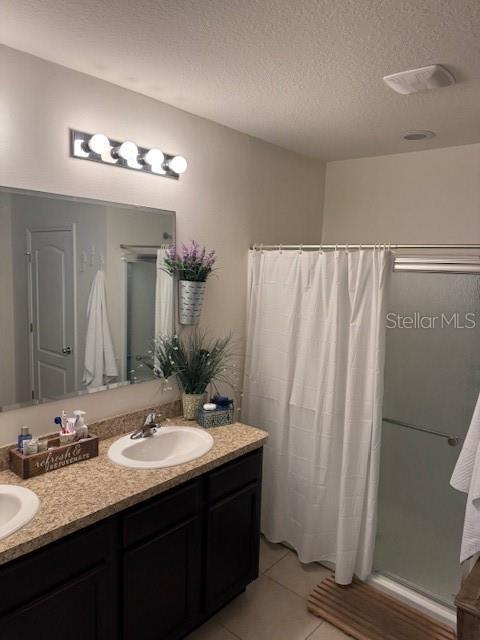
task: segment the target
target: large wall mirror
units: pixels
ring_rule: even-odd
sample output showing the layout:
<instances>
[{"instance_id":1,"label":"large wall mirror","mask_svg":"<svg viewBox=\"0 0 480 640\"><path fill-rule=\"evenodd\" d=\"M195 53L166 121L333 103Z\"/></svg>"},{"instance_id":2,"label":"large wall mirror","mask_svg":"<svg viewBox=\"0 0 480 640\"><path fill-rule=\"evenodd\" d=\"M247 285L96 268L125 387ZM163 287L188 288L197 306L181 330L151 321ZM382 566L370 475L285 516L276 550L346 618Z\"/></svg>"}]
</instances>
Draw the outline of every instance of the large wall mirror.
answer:
<instances>
[{"instance_id":1,"label":"large wall mirror","mask_svg":"<svg viewBox=\"0 0 480 640\"><path fill-rule=\"evenodd\" d=\"M152 370L145 364L155 336L171 332L174 324L173 284L171 276L162 269L164 248L175 239L175 212L0 187L0 406L2 411L13 408L126 384L139 383L153 378Z\"/></svg>"}]
</instances>

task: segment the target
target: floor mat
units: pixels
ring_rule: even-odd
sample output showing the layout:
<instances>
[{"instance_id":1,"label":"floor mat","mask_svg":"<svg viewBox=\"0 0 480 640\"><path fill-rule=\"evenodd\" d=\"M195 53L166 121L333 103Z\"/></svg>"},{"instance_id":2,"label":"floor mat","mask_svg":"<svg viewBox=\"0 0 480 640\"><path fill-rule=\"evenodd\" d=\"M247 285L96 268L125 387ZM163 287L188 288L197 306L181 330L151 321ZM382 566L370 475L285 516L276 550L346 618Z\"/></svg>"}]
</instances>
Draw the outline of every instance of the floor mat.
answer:
<instances>
[{"instance_id":1,"label":"floor mat","mask_svg":"<svg viewBox=\"0 0 480 640\"><path fill-rule=\"evenodd\" d=\"M423 614L417 610L387 595L370 585L357 581L348 586L336 585L333 576L327 578L317 586L308 598L308 608L311 613L326 620L330 623L358 640L453 640L457 637L452 629Z\"/></svg>"}]
</instances>

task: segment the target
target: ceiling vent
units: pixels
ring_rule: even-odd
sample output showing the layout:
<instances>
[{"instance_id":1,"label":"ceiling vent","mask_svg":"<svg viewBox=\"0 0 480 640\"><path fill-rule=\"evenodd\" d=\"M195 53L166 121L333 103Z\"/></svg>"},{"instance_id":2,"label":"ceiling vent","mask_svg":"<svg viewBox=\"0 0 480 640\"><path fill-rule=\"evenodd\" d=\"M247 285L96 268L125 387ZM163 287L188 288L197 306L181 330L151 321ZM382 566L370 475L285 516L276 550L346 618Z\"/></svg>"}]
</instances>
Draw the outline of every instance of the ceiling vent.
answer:
<instances>
[{"instance_id":1,"label":"ceiling vent","mask_svg":"<svg viewBox=\"0 0 480 640\"><path fill-rule=\"evenodd\" d=\"M417 141L421 140L430 139L435 136L434 132L426 130L417 130L415 131L408 131L402 134L402 139L410 141Z\"/></svg>"},{"instance_id":2,"label":"ceiling vent","mask_svg":"<svg viewBox=\"0 0 480 640\"><path fill-rule=\"evenodd\" d=\"M445 67L436 64L429 66L397 73L383 77L384 82L392 89L399 94L409 94L449 86L455 84L455 78Z\"/></svg>"}]
</instances>

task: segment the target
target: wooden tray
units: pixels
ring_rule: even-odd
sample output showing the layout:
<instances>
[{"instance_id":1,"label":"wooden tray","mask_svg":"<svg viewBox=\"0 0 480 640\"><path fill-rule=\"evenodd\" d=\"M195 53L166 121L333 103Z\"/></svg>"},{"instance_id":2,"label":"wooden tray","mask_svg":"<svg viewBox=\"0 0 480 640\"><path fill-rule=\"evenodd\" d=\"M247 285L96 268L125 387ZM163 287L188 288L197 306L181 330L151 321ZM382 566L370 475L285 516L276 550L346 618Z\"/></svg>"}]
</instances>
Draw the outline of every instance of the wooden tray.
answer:
<instances>
[{"instance_id":1,"label":"wooden tray","mask_svg":"<svg viewBox=\"0 0 480 640\"><path fill-rule=\"evenodd\" d=\"M28 455L24 455L15 448L10 449L10 469L22 478L26 479L82 461L98 456L99 437L91 435L83 440L59 446L59 437L48 438L48 447L54 447L56 448L35 454Z\"/></svg>"}]
</instances>

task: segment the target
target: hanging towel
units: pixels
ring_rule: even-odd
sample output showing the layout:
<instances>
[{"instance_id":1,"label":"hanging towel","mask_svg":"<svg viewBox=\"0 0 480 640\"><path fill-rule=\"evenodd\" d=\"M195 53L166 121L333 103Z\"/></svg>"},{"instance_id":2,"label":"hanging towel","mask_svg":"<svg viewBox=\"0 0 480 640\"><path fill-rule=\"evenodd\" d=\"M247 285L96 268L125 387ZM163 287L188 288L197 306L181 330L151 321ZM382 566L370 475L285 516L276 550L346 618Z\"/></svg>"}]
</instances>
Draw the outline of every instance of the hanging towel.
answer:
<instances>
[{"instance_id":1,"label":"hanging towel","mask_svg":"<svg viewBox=\"0 0 480 640\"><path fill-rule=\"evenodd\" d=\"M450 481L451 486L458 490L468 494L460 556L461 563L480 551L480 396L479 396L465 441Z\"/></svg>"},{"instance_id":2,"label":"hanging towel","mask_svg":"<svg viewBox=\"0 0 480 640\"><path fill-rule=\"evenodd\" d=\"M103 270L99 270L93 280L87 306L87 327L83 384L92 389L104 385L112 378L118 376L118 369L115 357L107 314L105 276Z\"/></svg>"}]
</instances>

